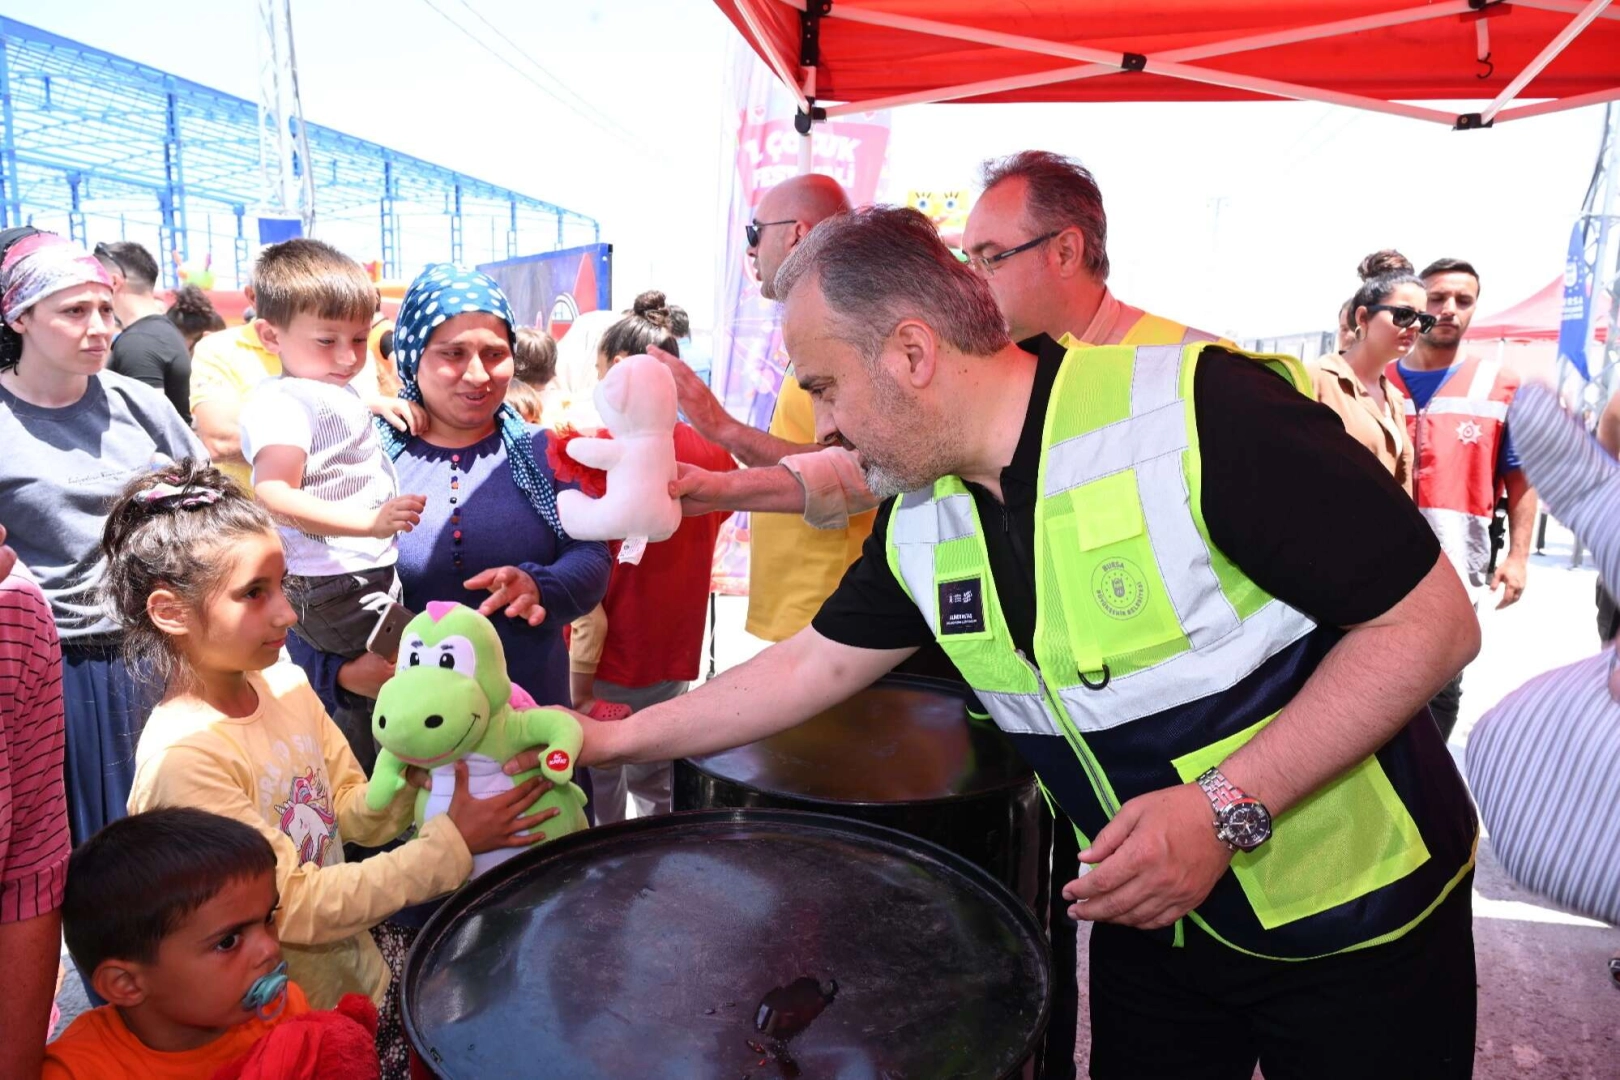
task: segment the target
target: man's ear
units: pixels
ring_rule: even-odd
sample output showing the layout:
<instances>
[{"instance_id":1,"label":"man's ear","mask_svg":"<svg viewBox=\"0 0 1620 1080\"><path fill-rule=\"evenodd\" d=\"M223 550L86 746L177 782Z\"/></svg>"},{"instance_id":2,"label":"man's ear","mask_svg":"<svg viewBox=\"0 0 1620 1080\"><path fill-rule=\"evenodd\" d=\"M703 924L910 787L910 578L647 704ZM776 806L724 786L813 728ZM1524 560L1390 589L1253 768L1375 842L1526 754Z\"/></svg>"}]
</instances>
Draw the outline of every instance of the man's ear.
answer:
<instances>
[{"instance_id":1,"label":"man's ear","mask_svg":"<svg viewBox=\"0 0 1620 1080\"><path fill-rule=\"evenodd\" d=\"M169 588L160 586L149 595L146 606L147 613L156 628L163 633L172 636L184 636L191 631L191 611L179 595Z\"/></svg>"},{"instance_id":2,"label":"man's ear","mask_svg":"<svg viewBox=\"0 0 1620 1080\"><path fill-rule=\"evenodd\" d=\"M279 355L281 348L281 343L279 339L279 332L275 326L263 318L256 318L253 324L256 332L265 349L273 354Z\"/></svg>"},{"instance_id":3,"label":"man's ear","mask_svg":"<svg viewBox=\"0 0 1620 1080\"><path fill-rule=\"evenodd\" d=\"M133 961L107 959L98 965L91 977L91 987L111 1005L128 1008L140 1005L146 998L143 966Z\"/></svg>"},{"instance_id":4,"label":"man's ear","mask_svg":"<svg viewBox=\"0 0 1620 1080\"><path fill-rule=\"evenodd\" d=\"M892 335L905 357L907 369L903 374L905 381L914 388L920 389L930 384L935 377L938 358L939 340L933 328L918 319L906 319L899 324Z\"/></svg>"},{"instance_id":5,"label":"man's ear","mask_svg":"<svg viewBox=\"0 0 1620 1080\"><path fill-rule=\"evenodd\" d=\"M1053 250L1057 257L1060 276L1066 277L1089 273L1086 267L1086 241L1080 229L1073 227L1065 229L1052 239Z\"/></svg>"}]
</instances>

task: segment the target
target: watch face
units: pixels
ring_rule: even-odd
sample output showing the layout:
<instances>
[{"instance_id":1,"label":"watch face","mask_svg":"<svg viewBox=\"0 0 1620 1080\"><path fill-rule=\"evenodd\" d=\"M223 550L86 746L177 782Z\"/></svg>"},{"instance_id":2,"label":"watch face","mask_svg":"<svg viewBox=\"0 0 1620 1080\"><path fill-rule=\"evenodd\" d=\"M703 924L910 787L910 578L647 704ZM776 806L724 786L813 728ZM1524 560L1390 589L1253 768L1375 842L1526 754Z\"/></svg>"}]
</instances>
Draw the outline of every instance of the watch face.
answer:
<instances>
[{"instance_id":1,"label":"watch face","mask_svg":"<svg viewBox=\"0 0 1620 1080\"><path fill-rule=\"evenodd\" d=\"M1246 851L1253 850L1270 837L1272 830L1271 816L1265 807L1254 799L1240 799L1229 806L1221 813L1221 830L1222 838L1237 848Z\"/></svg>"}]
</instances>

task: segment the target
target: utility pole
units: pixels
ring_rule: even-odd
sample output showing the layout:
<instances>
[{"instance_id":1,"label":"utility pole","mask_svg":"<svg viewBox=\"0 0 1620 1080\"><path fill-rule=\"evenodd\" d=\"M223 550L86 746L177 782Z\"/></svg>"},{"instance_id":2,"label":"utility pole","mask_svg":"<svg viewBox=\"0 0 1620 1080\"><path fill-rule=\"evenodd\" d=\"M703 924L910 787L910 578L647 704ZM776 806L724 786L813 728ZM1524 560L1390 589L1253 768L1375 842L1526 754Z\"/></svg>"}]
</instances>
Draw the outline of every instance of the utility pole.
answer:
<instances>
[{"instance_id":1,"label":"utility pole","mask_svg":"<svg viewBox=\"0 0 1620 1080\"><path fill-rule=\"evenodd\" d=\"M259 213L265 217L299 219L302 235L311 235L314 222L314 184L301 106L289 0L258 0L260 199Z\"/></svg>"},{"instance_id":2,"label":"utility pole","mask_svg":"<svg viewBox=\"0 0 1620 1080\"><path fill-rule=\"evenodd\" d=\"M1606 105L1604 137L1596 169L1583 209L1589 232L1594 226L1597 234L1589 275L1592 286L1592 332L1587 343L1588 368L1594 380L1611 390L1610 382L1620 361L1620 334L1620 271L1616 256L1620 248L1620 102ZM1597 341L1599 327L1606 329L1605 342ZM1605 290L1609 298L1604 302Z\"/></svg>"}]
</instances>

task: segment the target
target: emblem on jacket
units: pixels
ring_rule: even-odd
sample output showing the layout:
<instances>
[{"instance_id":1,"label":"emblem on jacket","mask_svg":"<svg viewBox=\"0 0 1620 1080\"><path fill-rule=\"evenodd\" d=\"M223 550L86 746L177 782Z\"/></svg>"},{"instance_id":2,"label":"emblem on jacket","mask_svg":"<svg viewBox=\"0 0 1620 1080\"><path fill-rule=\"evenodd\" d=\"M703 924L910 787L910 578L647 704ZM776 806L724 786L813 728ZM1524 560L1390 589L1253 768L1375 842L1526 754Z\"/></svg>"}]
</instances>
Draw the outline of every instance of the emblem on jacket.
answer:
<instances>
[{"instance_id":1,"label":"emblem on jacket","mask_svg":"<svg viewBox=\"0 0 1620 1080\"><path fill-rule=\"evenodd\" d=\"M1134 562L1121 558L1109 558L1102 562L1092 574L1091 587L1098 604L1107 615L1119 619L1128 619L1138 615L1145 605L1147 590L1146 577Z\"/></svg>"},{"instance_id":2,"label":"emblem on jacket","mask_svg":"<svg viewBox=\"0 0 1620 1080\"><path fill-rule=\"evenodd\" d=\"M1482 429L1476 421L1469 419L1458 422L1457 435L1460 442L1468 444L1477 444L1482 436Z\"/></svg>"}]
</instances>

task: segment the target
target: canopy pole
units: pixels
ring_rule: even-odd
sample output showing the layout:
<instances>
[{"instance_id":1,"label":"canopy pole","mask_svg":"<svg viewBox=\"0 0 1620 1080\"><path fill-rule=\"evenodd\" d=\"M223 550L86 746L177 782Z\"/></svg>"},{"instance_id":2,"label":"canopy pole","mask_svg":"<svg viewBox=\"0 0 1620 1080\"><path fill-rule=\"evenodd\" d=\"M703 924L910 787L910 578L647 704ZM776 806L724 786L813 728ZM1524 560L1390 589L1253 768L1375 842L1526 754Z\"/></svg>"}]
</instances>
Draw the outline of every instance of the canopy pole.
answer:
<instances>
[{"instance_id":1,"label":"canopy pole","mask_svg":"<svg viewBox=\"0 0 1620 1080\"><path fill-rule=\"evenodd\" d=\"M1498 113L1510 102L1560 54L1591 22L1609 6L1612 0L1590 0L1583 10L1515 77L1481 113L1483 124L1490 124Z\"/></svg>"}]
</instances>

